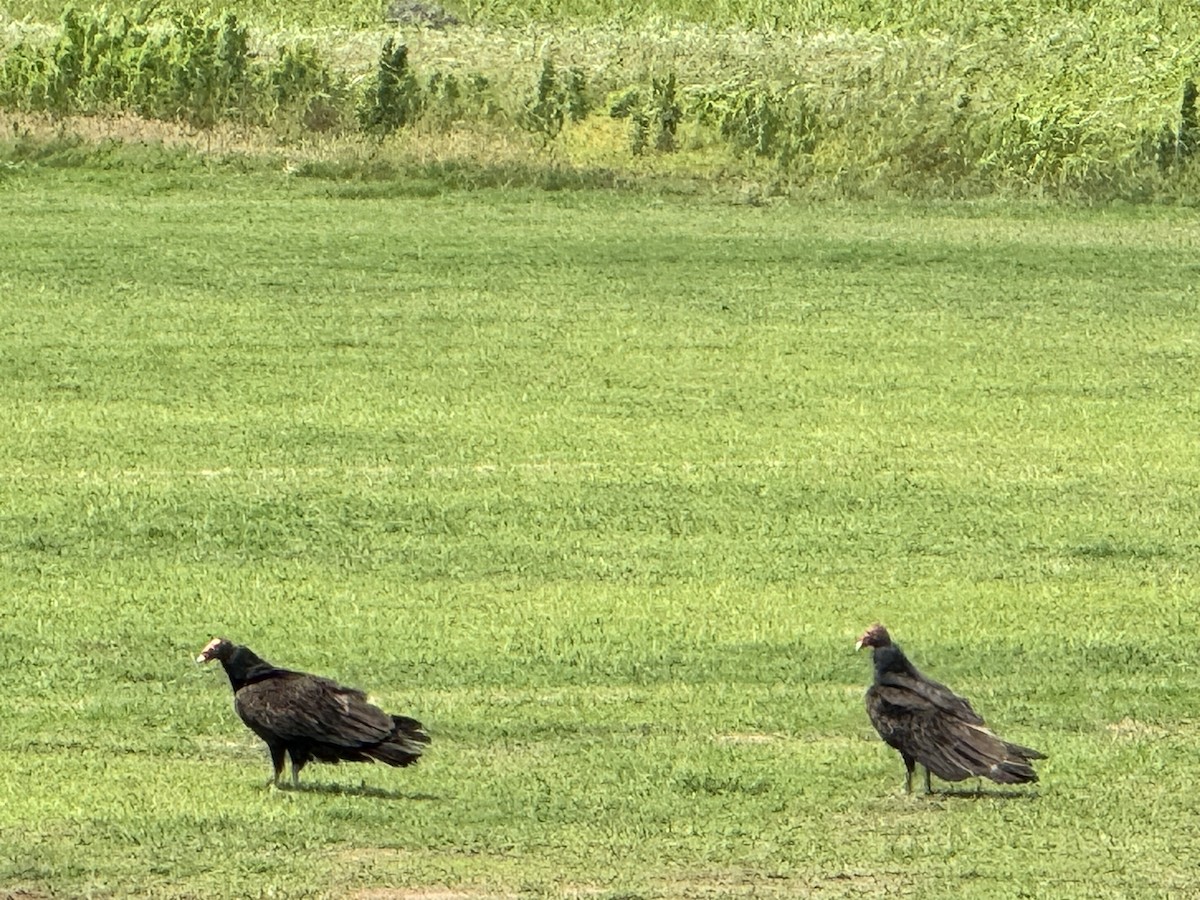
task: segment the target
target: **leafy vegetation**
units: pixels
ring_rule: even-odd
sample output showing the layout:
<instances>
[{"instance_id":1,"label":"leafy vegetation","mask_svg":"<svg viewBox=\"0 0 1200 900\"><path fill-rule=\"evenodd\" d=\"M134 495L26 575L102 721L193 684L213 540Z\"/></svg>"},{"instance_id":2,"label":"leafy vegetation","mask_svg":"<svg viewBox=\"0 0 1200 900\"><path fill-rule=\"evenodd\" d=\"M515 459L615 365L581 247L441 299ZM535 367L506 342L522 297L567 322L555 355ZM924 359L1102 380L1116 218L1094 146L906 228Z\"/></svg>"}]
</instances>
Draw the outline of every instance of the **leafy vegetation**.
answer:
<instances>
[{"instance_id":1,"label":"leafy vegetation","mask_svg":"<svg viewBox=\"0 0 1200 900\"><path fill-rule=\"evenodd\" d=\"M661 7L656 20L598 5L589 13L562 3L533 8L499 3L454 10L463 24L439 28L384 25L378 11L308 7L285 16L269 4L250 4L233 13L149 6L130 12L67 12L54 29L30 22L9 25L0 52L0 107L23 114L136 115L208 128L219 125L264 131L259 151L322 143L327 158L349 155L365 133L410 159L457 159L467 144L512 147L531 165L605 169L629 176L666 171L724 180L754 178L772 192L858 198L894 195L961 198L1006 195L1195 202L1195 85L1200 65L1200 13L1188 5L1132 7L1106 2L1071 4L1007 3L984 12L940 2L912 8L830 2L777 11L751 5Z\"/></svg>"},{"instance_id":2,"label":"leafy vegetation","mask_svg":"<svg viewBox=\"0 0 1200 900\"><path fill-rule=\"evenodd\" d=\"M281 47L277 57L264 65L254 65L246 27L230 11L217 15L174 12L162 24L149 19L150 9L134 15L105 11L82 13L70 6L63 12L58 37L48 44L19 42L8 51L0 65L0 104L21 111L95 115L132 112L149 119L181 120L204 128L228 120L264 125L283 114L309 111L314 103L325 101L338 89L337 81L311 43Z\"/></svg>"},{"instance_id":3,"label":"leafy vegetation","mask_svg":"<svg viewBox=\"0 0 1200 900\"><path fill-rule=\"evenodd\" d=\"M1089 211L1019 206L756 205L605 191L444 190L444 179L290 176L200 157L129 159L119 147L104 164L65 169L29 155L0 169L2 329L0 641L0 890L28 896L716 896L1008 896L1106 897L1195 893L1200 886L1187 849L1196 809L1198 683L1189 633L1197 587L1195 231L1188 211L1148 207ZM222 676L190 660L218 632L246 641L275 662L332 675L424 720L435 742L416 769L313 768L313 791L266 791L261 744L235 720ZM1050 753L1031 794L904 798L901 765L873 734L860 700L870 672L852 640L881 618L921 666L966 694L1007 736Z\"/></svg>"},{"instance_id":4,"label":"leafy vegetation","mask_svg":"<svg viewBox=\"0 0 1200 900\"><path fill-rule=\"evenodd\" d=\"M408 47L389 38L382 47L378 71L367 94L367 98L360 111L360 119L365 130L379 134L387 134L416 120L420 113L421 101L419 88L407 62Z\"/></svg>"}]
</instances>

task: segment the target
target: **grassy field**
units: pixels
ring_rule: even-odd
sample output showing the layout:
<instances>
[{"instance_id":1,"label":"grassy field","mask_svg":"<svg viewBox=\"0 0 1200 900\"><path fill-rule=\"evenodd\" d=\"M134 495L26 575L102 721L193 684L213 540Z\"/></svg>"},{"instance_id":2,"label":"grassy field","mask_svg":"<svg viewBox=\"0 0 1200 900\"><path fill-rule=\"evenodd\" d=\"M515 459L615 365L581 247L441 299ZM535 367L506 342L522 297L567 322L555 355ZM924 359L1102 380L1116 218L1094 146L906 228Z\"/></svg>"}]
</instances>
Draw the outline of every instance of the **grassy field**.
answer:
<instances>
[{"instance_id":1,"label":"grassy field","mask_svg":"<svg viewBox=\"0 0 1200 900\"><path fill-rule=\"evenodd\" d=\"M1194 640L1199 545L1197 233L1187 211L1141 208L1086 212L1034 207L741 205L700 197L596 191L442 190L428 181L351 182L149 164L105 169L0 168L0 510L0 897L87 896L426 898L816 896L1116 897L1194 895L1198 695ZM214 633L245 642L276 663L332 675L425 722L435 742L418 768L312 767L305 792L268 790L266 752L234 717L225 676L191 661ZM905 798L900 760L874 737L861 704L870 662L852 651L856 635L881 618L920 666L968 695L1003 735L1048 752L1036 791Z\"/></svg>"}]
</instances>

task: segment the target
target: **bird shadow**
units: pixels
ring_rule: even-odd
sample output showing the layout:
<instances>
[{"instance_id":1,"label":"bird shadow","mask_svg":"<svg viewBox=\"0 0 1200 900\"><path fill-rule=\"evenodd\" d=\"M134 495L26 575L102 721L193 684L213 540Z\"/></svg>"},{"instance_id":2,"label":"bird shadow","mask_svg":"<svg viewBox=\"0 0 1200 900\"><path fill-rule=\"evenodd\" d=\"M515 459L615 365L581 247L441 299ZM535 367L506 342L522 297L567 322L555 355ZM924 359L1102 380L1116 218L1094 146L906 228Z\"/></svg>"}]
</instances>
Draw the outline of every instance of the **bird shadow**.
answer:
<instances>
[{"instance_id":1,"label":"bird shadow","mask_svg":"<svg viewBox=\"0 0 1200 900\"><path fill-rule=\"evenodd\" d=\"M1036 799L1040 794L1035 790L1006 790L991 788L978 787L967 789L938 789L924 795L932 799L980 800L985 799L1011 801Z\"/></svg>"},{"instance_id":2,"label":"bird shadow","mask_svg":"<svg viewBox=\"0 0 1200 900\"><path fill-rule=\"evenodd\" d=\"M365 785L348 785L313 783L307 783L298 785L280 785L278 789L291 793L357 797L393 801L436 801L442 799L437 795L422 793L408 793Z\"/></svg>"}]
</instances>

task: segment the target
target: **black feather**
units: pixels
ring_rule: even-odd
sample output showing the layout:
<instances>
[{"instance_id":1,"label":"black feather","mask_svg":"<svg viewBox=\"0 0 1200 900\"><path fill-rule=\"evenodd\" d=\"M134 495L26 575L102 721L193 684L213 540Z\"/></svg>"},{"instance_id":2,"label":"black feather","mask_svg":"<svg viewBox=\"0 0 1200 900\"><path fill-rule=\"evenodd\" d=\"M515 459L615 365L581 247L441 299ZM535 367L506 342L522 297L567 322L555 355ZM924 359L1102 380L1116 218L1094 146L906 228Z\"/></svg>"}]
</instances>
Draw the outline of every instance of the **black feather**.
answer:
<instances>
[{"instance_id":1,"label":"black feather","mask_svg":"<svg viewBox=\"0 0 1200 900\"><path fill-rule=\"evenodd\" d=\"M874 658L874 682L866 693L866 706L871 722L884 741L900 753L906 765L906 790L911 791L911 779L916 764L920 763L926 770L926 790L930 773L946 781L957 782L970 777L985 777L1000 784L1034 783L1039 779L1029 762L1046 757L1038 751L1002 740L990 731L966 699L955 694L946 686L926 677L913 666L899 646L893 644L884 627L875 625L863 636L859 646L872 646Z\"/></svg>"},{"instance_id":2,"label":"black feather","mask_svg":"<svg viewBox=\"0 0 1200 900\"><path fill-rule=\"evenodd\" d=\"M272 783L279 784L285 755L291 758L293 784L298 784L299 771L311 760L329 763L379 761L392 766L407 766L417 762L430 738L419 721L408 717L390 715L368 701L364 693L319 676L278 668L261 659L251 649L217 638L200 653L200 661L220 660L234 690L234 708L245 724L269 746L274 771Z\"/></svg>"}]
</instances>

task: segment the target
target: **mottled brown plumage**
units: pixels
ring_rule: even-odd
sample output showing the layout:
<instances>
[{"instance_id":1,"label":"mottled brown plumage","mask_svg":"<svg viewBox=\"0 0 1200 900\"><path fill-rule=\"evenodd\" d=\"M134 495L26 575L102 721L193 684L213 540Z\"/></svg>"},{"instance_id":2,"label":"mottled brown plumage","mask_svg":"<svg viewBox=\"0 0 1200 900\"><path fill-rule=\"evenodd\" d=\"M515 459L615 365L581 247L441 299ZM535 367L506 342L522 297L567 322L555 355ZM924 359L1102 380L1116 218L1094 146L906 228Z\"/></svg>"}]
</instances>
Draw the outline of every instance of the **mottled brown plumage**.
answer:
<instances>
[{"instance_id":1,"label":"mottled brown plumage","mask_svg":"<svg viewBox=\"0 0 1200 900\"><path fill-rule=\"evenodd\" d=\"M930 773L946 781L957 782L970 777L986 777L997 783L1012 784L1036 782L1038 778L1029 761L1046 757L1033 749L1004 741L992 733L966 699L955 694L948 687L926 677L913 666L882 625L871 625L857 643L857 648L872 647L874 659L874 682L866 693L866 707L872 723L885 742L900 753L906 766L905 790L911 792L914 767L918 762L925 768L925 791L930 792Z\"/></svg>"},{"instance_id":2,"label":"mottled brown plumage","mask_svg":"<svg viewBox=\"0 0 1200 900\"><path fill-rule=\"evenodd\" d=\"M299 771L310 761L337 763L343 761L364 762L379 761L392 766L407 766L416 762L430 740L421 723L412 718L390 715L369 702L364 692L339 685L330 679L274 667L245 647L217 637L200 652L197 662L221 661L235 695L235 709L241 719L269 747L274 773L271 783L278 786L286 753L291 759L293 785L298 785Z\"/></svg>"}]
</instances>

